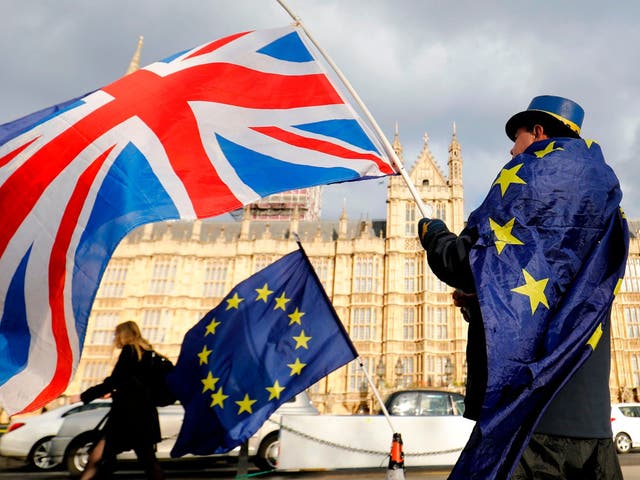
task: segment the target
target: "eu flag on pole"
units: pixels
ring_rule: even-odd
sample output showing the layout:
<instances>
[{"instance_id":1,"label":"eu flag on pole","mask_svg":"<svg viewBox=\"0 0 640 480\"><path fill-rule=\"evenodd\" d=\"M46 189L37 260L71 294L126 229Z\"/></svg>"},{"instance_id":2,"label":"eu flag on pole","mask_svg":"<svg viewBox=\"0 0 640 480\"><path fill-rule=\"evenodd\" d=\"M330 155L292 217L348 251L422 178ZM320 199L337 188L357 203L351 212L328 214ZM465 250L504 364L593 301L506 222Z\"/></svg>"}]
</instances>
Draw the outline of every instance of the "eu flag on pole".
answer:
<instances>
[{"instance_id":1,"label":"eu flag on pole","mask_svg":"<svg viewBox=\"0 0 640 480\"><path fill-rule=\"evenodd\" d=\"M184 421L171 455L177 457L190 453L201 455L226 452L248 440L280 405L333 371L357 357L357 353L302 248L300 248L253 275L233 288L224 300L186 334L176 366L168 378L169 385L185 408Z\"/></svg>"},{"instance_id":2,"label":"eu flag on pole","mask_svg":"<svg viewBox=\"0 0 640 480\"><path fill-rule=\"evenodd\" d=\"M115 247L133 229L146 223L175 219L208 218L237 209L270 194L307 187L394 174L381 145L324 70L299 27L289 27L241 32L176 54L141 69L91 93L0 126L0 210L2 214L0 242L0 403L10 414L40 408L65 390L79 361L92 304L104 270Z\"/></svg>"},{"instance_id":3,"label":"eu flag on pole","mask_svg":"<svg viewBox=\"0 0 640 480\"><path fill-rule=\"evenodd\" d=\"M540 418L553 398L597 347L607 324L611 306L624 274L628 249L628 226L619 206L622 195L617 177L605 162L599 144L590 140L563 138L536 142L524 153L513 158L500 172L484 202L469 218L468 227L477 229L479 237L470 254L470 262L480 304L486 339L488 380L482 409L469 441L451 472L450 480L505 480L510 478Z\"/></svg>"}]
</instances>

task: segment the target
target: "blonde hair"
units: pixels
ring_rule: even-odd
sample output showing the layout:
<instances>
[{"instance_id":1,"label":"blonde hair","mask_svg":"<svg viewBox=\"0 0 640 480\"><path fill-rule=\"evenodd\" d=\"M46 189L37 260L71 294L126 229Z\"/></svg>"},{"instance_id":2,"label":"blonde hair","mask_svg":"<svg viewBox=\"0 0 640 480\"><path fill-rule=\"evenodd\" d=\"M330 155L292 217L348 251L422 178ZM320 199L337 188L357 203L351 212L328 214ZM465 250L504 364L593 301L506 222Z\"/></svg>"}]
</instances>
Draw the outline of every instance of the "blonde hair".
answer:
<instances>
[{"instance_id":1,"label":"blonde hair","mask_svg":"<svg viewBox=\"0 0 640 480\"><path fill-rule=\"evenodd\" d=\"M143 338L139 327L135 321L127 321L116 325L115 332L116 342L120 344L120 346L131 345L136 349L139 361L142 357L144 350L153 350L152 345L144 338Z\"/></svg>"}]
</instances>

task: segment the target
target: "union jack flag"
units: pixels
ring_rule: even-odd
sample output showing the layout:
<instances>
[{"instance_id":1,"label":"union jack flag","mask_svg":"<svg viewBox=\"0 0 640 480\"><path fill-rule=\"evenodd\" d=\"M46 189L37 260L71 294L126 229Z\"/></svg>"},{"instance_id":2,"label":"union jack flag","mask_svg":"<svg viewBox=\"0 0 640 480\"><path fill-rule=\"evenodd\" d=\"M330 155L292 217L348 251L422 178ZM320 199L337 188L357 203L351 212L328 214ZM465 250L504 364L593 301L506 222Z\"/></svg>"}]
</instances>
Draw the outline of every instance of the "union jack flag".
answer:
<instances>
[{"instance_id":1,"label":"union jack flag","mask_svg":"<svg viewBox=\"0 0 640 480\"><path fill-rule=\"evenodd\" d=\"M9 413L36 409L65 391L79 360L91 307L104 269L117 244L131 229L146 223L170 219L192 219L210 217L239 208L269 194L299 188L394 174L379 144L332 83L311 52L302 33L295 26L276 29L239 33L181 53L146 67L84 97L33 114L0 127L0 206L3 216L0 245L0 402Z\"/></svg>"}]
</instances>

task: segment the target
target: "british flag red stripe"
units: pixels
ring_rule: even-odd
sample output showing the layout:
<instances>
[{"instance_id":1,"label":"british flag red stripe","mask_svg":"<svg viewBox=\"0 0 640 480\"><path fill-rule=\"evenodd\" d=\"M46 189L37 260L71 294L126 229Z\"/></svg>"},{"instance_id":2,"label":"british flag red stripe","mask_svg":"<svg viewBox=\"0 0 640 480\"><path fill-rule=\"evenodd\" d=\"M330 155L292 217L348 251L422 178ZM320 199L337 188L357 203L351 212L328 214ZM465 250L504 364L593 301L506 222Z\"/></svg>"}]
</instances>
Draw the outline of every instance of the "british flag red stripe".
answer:
<instances>
[{"instance_id":1,"label":"british flag red stripe","mask_svg":"<svg viewBox=\"0 0 640 480\"><path fill-rule=\"evenodd\" d=\"M278 127L252 127L252 129L275 139L283 141L287 143L311 150L313 150L337 157L348 159L358 159L367 160L375 163L384 168L383 162L376 154L358 152L329 141L320 140L301 135L288 132Z\"/></svg>"},{"instance_id":2,"label":"british flag red stripe","mask_svg":"<svg viewBox=\"0 0 640 480\"><path fill-rule=\"evenodd\" d=\"M60 229L53 245L49 267L49 301L53 334L56 344L57 353L60 358L66 358L70 361L58 362L57 368L49 384L40 393L26 409L37 408L42 403L61 394L69 383L72 371L72 351L66 331L66 325L64 305L64 291L66 272L65 268L66 256L76 226L76 222L87 195L86 189L91 185L111 150L110 149L103 153L83 172L81 180L71 196L60 224Z\"/></svg>"},{"instance_id":3,"label":"british flag red stripe","mask_svg":"<svg viewBox=\"0 0 640 480\"><path fill-rule=\"evenodd\" d=\"M0 127L0 204L4 222L0 234L0 315L0 402L10 413L37 408L64 391L78 363L93 300L103 272L117 243L132 229L144 223L178 218L189 219L210 217L227 212L272 193L322 184L393 174L379 144L327 76L302 35L294 26L279 29L245 32L220 39L153 64L73 102L67 102Z\"/></svg>"}]
</instances>

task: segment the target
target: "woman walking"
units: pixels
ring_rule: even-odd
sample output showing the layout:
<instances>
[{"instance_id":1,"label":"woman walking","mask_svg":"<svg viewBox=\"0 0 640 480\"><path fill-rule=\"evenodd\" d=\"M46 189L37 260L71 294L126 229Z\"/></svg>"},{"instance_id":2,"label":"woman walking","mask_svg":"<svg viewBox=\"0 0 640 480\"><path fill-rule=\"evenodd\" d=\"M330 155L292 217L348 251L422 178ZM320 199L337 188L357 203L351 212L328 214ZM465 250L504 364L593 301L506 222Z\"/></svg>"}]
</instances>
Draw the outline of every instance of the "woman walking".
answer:
<instances>
[{"instance_id":1,"label":"woman walking","mask_svg":"<svg viewBox=\"0 0 640 480\"><path fill-rule=\"evenodd\" d=\"M100 479L110 479L116 467L116 457L118 453L133 449L139 462L144 469L148 479L156 480L165 478L155 454L155 446L161 439L157 409L152 400L149 388L145 381L150 375L152 348L148 341L142 337L139 327L134 321L127 321L116 326L114 342L115 346L121 350L118 360L110 376L101 383L88 389L80 395L79 399L86 403L110 393L112 397L112 405L100 439L96 442L81 480Z\"/></svg>"}]
</instances>

